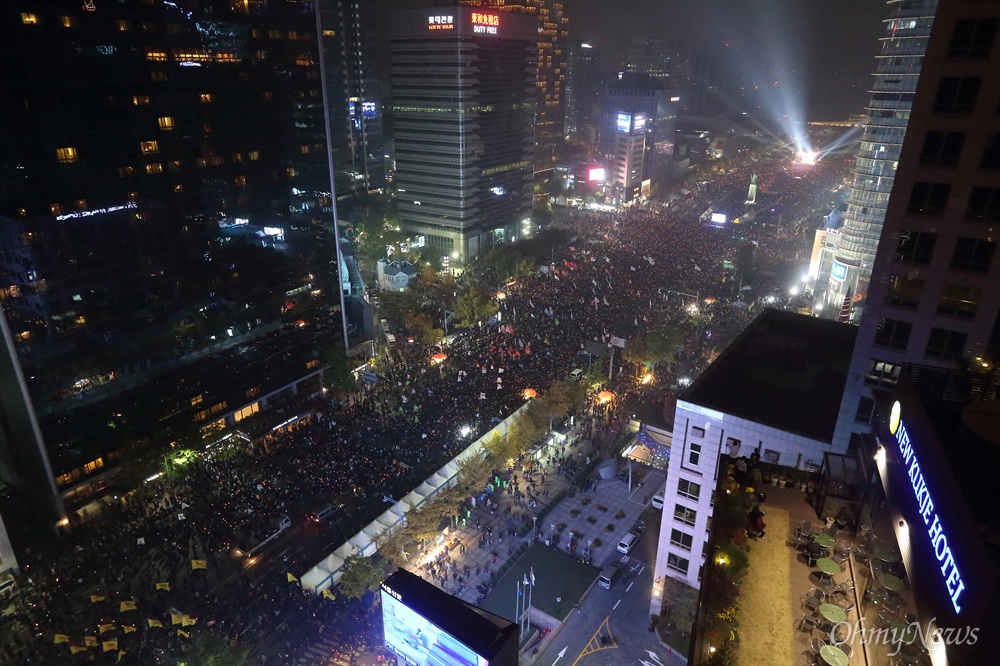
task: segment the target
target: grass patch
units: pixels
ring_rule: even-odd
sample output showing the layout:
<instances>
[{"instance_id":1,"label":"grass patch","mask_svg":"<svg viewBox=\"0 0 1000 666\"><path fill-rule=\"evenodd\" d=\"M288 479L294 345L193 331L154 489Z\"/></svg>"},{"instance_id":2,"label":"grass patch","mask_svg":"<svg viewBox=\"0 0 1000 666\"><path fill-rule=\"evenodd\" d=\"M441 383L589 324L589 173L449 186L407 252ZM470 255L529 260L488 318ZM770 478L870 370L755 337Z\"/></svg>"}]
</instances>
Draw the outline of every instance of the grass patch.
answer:
<instances>
[{"instance_id":1,"label":"grass patch","mask_svg":"<svg viewBox=\"0 0 1000 666\"><path fill-rule=\"evenodd\" d=\"M740 586L740 611L739 616L741 640L737 665L748 666L769 663L796 663L791 606L790 561L785 543L788 538L788 513L770 505L767 518L768 528L766 537L755 542L749 556L749 569Z\"/></svg>"}]
</instances>

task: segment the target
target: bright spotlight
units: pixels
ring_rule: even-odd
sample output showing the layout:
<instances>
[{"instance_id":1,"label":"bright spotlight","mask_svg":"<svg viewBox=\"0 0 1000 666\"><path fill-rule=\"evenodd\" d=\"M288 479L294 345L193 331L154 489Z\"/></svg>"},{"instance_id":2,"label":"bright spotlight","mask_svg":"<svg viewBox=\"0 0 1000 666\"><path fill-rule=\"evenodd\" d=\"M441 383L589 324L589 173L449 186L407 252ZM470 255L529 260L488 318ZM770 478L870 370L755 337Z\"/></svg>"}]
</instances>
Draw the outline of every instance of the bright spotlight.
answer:
<instances>
[{"instance_id":1,"label":"bright spotlight","mask_svg":"<svg viewBox=\"0 0 1000 666\"><path fill-rule=\"evenodd\" d=\"M789 290L790 296L794 296L798 295L799 291L797 287L793 287Z\"/></svg>"},{"instance_id":2,"label":"bright spotlight","mask_svg":"<svg viewBox=\"0 0 1000 666\"><path fill-rule=\"evenodd\" d=\"M459 432L462 437L468 436L471 431L471 427L467 425L463 425L460 429Z\"/></svg>"},{"instance_id":3,"label":"bright spotlight","mask_svg":"<svg viewBox=\"0 0 1000 666\"><path fill-rule=\"evenodd\" d=\"M801 164L807 165L811 165L815 164L818 158L818 154L814 151L808 150L803 150L798 152L797 156Z\"/></svg>"}]
</instances>

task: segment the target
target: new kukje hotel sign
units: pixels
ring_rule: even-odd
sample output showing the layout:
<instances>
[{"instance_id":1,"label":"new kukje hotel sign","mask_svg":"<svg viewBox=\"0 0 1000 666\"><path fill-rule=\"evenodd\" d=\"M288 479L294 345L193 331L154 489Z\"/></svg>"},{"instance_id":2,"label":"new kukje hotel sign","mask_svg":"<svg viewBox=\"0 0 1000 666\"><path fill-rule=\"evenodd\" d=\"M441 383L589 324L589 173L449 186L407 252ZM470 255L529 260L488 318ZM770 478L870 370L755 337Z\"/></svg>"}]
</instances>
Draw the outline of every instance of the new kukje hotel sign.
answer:
<instances>
[{"instance_id":1,"label":"new kukje hotel sign","mask_svg":"<svg viewBox=\"0 0 1000 666\"><path fill-rule=\"evenodd\" d=\"M933 552L940 567L940 573L956 613L961 613L961 598L966 586L952 552L948 538L922 470L910 436L901 417L901 405L897 400L892 407L889 420L889 431L895 438L910 484L915 499Z\"/></svg>"}]
</instances>

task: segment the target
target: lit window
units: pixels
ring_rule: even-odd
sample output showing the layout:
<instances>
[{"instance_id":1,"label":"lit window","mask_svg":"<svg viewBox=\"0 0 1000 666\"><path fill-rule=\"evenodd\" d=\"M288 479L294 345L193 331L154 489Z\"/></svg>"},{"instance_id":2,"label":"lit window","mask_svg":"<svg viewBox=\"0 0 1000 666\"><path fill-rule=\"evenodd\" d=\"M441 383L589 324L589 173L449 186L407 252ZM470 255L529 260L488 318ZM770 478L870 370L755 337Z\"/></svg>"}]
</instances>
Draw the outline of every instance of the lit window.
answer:
<instances>
[{"instance_id":1,"label":"lit window","mask_svg":"<svg viewBox=\"0 0 1000 666\"><path fill-rule=\"evenodd\" d=\"M120 31L129 31L130 27L128 21L124 20L117 20L116 23L117 29Z\"/></svg>"},{"instance_id":2,"label":"lit window","mask_svg":"<svg viewBox=\"0 0 1000 666\"><path fill-rule=\"evenodd\" d=\"M296 176L297 172L295 168L293 167L289 167L287 168L286 169L286 173L287 177L291 178Z\"/></svg>"},{"instance_id":3,"label":"lit window","mask_svg":"<svg viewBox=\"0 0 1000 666\"><path fill-rule=\"evenodd\" d=\"M700 485L691 481L683 479L680 479L678 483L678 495L689 499L697 501L700 495Z\"/></svg>"},{"instance_id":4,"label":"lit window","mask_svg":"<svg viewBox=\"0 0 1000 666\"><path fill-rule=\"evenodd\" d=\"M198 395L191 398L191 406L195 406L202 403L203 399L203 394Z\"/></svg>"},{"instance_id":5,"label":"lit window","mask_svg":"<svg viewBox=\"0 0 1000 666\"><path fill-rule=\"evenodd\" d=\"M145 95L138 95L133 97L133 104L137 106L146 105L150 105L150 100L149 96Z\"/></svg>"},{"instance_id":6,"label":"lit window","mask_svg":"<svg viewBox=\"0 0 1000 666\"><path fill-rule=\"evenodd\" d=\"M70 16L61 16L61 22L62 26L67 28L74 27L75 23L74 18Z\"/></svg>"},{"instance_id":7,"label":"lit window","mask_svg":"<svg viewBox=\"0 0 1000 666\"><path fill-rule=\"evenodd\" d=\"M213 97L212 94L208 93L202 93L204 94L200 94L200 101L203 103L209 103L213 101Z\"/></svg>"},{"instance_id":8,"label":"lit window","mask_svg":"<svg viewBox=\"0 0 1000 666\"><path fill-rule=\"evenodd\" d=\"M168 116L160 117L158 119L159 129L167 131L174 129L174 121L172 117Z\"/></svg>"},{"instance_id":9,"label":"lit window","mask_svg":"<svg viewBox=\"0 0 1000 666\"><path fill-rule=\"evenodd\" d=\"M146 165L146 172L149 174L162 173L163 168L161 163L151 163Z\"/></svg>"},{"instance_id":10,"label":"lit window","mask_svg":"<svg viewBox=\"0 0 1000 666\"><path fill-rule=\"evenodd\" d=\"M183 191L183 186L179 184L178 184L174 186L174 192L177 193L182 193Z\"/></svg>"},{"instance_id":11,"label":"lit window","mask_svg":"<svg viewBox=\"0 0 1000 666\"><path fill-rule=\"evenodd\" d=\"M255 161L259 159L259 152L257 151L250 151L249 154L249 158L251 161Z\"/></svg>"},{"instance_id":12,"label":"lit window","mask_svg":"<svg viewBox=\"0 0 1000 666\"><path fill-rule=\"evenodd\" d=\"M62 163L72 163L77 161L77 153L74 147L57 148L57 159Z\"/></svg>"},{"instance_id":13,"label":"lit window","mask_svg":"<svg viewBox=\"0 0 1000 666\"><path fill-rule=\"evenodd\" d=\"M37 25L39 22L37 15L33 13L21 13L22 23L26 25Z\"/></svg>"},{"instance_id":14,"label":"lit window","mask_svg":"<svg viewBox=\"0 0 1000 666\"><path fill-rule=\"evenodd\" d=\"M694 526L696 521L696 511L695 511L680 504L676 504L674 516L675 520L690 526Z\"/></svg>"},{"instance_id":15,"label":"lit window","mask_svg":"<svg viewBox=\"0 0 1000 666\"><path fill-rule=\"evenodd\" d=\"M152 61L159 62L163 62L167 61L167 53L163 51L148 50L146 56L147 60Z\"/></svg>"},{"instance_id":16,"label":"lit window","mask_svg":"<svg viewBox=\"0 0 1000 666\"><path fill-rule=\"evenodd\" d=\"M262 94L262 99L266 101L270 101L273 100L273 92L269 91L264 91Z\"/></svg>"},{"instance_id":17,"label":"lit window","mask_svg":"<svg viewBox=\"0 0 1000 666\"><path fill-rule=\"evenodd\" d=\"M52 215L59 215L63 212L61 204L57 203L51 203L50 206L50 210Z\"/></svg>"},{"instance_id":18,"label":"lit window","mask_svg":"<svg viewBox=\"0 0 1000 666\"><path fill-rule=\"evenodd\" d=\"M119 167L118 172L120 177L125 177L134 175L135 170L133 166L127 166L123 167Z\"/></svg>"},{"instance_id":19,"label":"lit window","mask_svg":"<svg viewBox=\"0 0 1000 666\"><path fill-rule=\"evenodd\" d=\"M303 154L309 154L310 150L310 146L306 145L304 145L300 147L300 152Z\"/></svg>"},{"instance_id":20,"label":"lit window","mask_svg":"<svg viewBox=\"0 0 1000 666\"><path fill-rule=\"evenodd\" d=\"M142 154L146 155L150 154L154 154L158 152L158 142L154 140L150 141L140 141L139 146Z\"/></svg>"},{"instance_id":21,"label":"lit window","mask_svg":"<svg viewBox=\"0 0 1000 666\"><path fill-rule=\"evenodd\" d=\"M243 175L239 175L241 176L237 176L234 180L234 184L238 186L245 186L246 184L246 177Z\"/></svg>"},{"instance_id":22,"label":"lit window","mask_svg":"<svg viewBox=\"0 0 1000 666\"><path fill-rule=\"evenodd\" d=\"M78 199L74 201L74 206L76 211L82 211L87 210L87 201L84 199Z\"/></svg>"}]
</instances>

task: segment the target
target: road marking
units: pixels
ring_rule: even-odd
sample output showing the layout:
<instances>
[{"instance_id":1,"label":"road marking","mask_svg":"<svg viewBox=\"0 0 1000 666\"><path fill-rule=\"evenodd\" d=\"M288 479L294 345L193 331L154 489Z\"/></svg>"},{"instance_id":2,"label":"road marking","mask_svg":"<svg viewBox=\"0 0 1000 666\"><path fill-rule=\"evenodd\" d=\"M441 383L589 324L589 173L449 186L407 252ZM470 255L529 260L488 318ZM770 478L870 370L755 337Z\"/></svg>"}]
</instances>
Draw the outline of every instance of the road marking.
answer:
<instances>
[{"instance_id":1,"label":"road marking","mask_svg":"<svg viewBox=\"0 0 1000 666\"><path fill-rule=\"evenodd\" d=\"M627 563L630 559L631 558L627 555L625 555L621 557L620 562L623 564Z\"/></svg>"},{"instance_id":2,"label":"road marking","mask_svg":"<svg viewBox=\"0 0 1000 666\"><path fill-rule=\"evenodd\" d=\"M621 599L619 599L613 607L613 610L617 609L617 608L621 601Z\"/></svg>"},{"instance_id":3,"label":"road marking","mask_svg":"<svg viewBox=\"0 0 1000 666\"><path fill-rule=\"evenodd\" d=\"M626 589L626 592L630 591L630 590L634 583L634 581L632 582L630 582Z\"/></svg>"}]
</instances>

